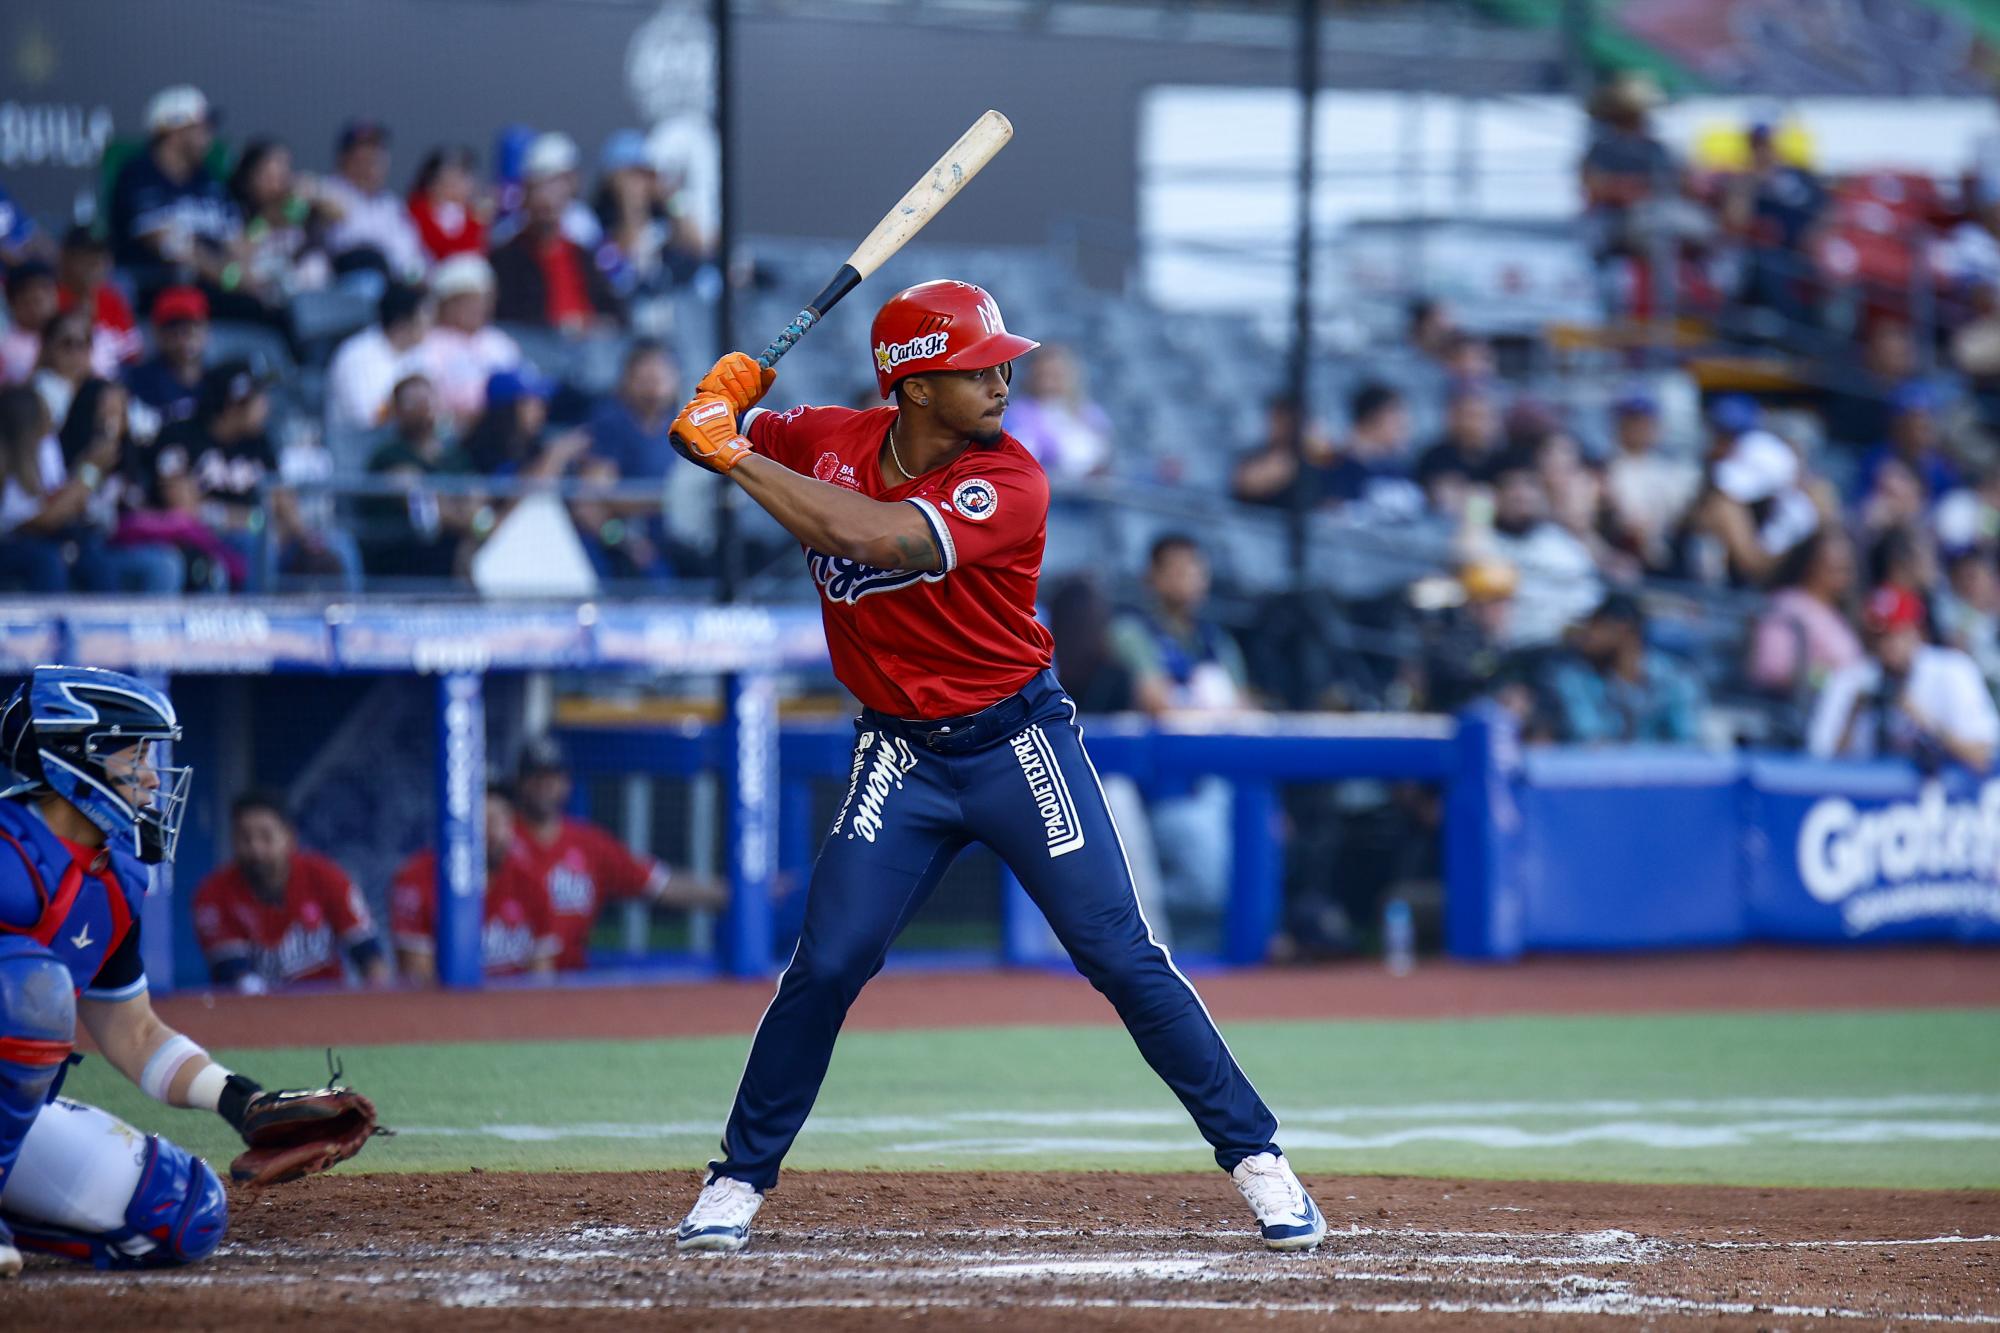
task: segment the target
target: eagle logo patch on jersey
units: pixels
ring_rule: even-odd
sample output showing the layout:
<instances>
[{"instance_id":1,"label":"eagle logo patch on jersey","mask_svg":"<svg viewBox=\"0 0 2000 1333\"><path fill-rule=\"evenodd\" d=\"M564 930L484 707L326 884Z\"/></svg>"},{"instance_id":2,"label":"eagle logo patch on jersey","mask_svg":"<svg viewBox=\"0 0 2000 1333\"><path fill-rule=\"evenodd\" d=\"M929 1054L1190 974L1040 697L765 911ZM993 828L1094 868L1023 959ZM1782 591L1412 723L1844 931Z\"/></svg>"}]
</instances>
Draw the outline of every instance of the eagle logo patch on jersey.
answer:
<instances>
[{"instance_id":1,"label":"eagle logo patch on jersey","mask_svg":"<svg viewBox=\"0 0 2000 1333\"><path fill-rule=\"evenodd\" d=\"M959 483L952 492L951 503L954 510L962 517L973 521L984 522L997 513L998 497L997 488L984 479L974 478Z\"/></svg>"},{"instance_id":2,"label":"eagle logo patch on jersey","mask_svg":"<svg viewBox=\"0 0 2000 1333\"><path fill-rule=\"evenodd\" d=\"M829 601L851 604L870 594L898 589L922 581L937 581L944 577L943 571L904 570L879 568L846 558L831 556L815 550L808 550L808 566Z\"/></svg>"}]
</instances>

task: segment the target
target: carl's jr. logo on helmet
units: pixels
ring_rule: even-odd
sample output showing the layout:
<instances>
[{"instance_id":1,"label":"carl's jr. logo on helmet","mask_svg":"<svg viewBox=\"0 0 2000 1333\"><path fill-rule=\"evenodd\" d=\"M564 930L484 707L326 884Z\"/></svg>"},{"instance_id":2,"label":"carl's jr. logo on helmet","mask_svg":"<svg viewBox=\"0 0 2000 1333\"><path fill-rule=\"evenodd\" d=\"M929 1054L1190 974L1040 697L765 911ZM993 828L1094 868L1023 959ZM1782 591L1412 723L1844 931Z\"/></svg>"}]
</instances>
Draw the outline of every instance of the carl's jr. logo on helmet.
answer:
<instances>
[{"instance_id":1,"label":"carl's jr. logo on helmet","mask_svg":"<svg viewBox=\"0 0 2000 1333\"><path fill-rule=\"evenodd\" d=\"M946 332L937 332L896 343L878 343L874 351L879 370L889 372L908 362L942 356L948 349L950 335Z\"/></svg>"}]
</instances>

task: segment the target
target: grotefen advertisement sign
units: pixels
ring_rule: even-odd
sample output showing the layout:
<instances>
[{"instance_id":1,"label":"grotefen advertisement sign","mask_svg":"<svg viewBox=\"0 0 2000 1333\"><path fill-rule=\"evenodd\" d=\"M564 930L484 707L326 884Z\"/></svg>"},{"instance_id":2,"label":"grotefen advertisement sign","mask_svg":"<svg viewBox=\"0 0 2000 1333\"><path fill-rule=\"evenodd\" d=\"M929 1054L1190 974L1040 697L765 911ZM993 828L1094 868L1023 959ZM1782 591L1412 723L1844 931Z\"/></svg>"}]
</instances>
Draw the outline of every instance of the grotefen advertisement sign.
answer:
<instances>
[{"instance_id":1,"label":"grotefen advertisement sign","mask_svg":"<svg viewBox=\"0 0 2000 1333\"><path fill-rule=\"evenodd\" d=\"M1791 939L2000 938L2000 779L1904 780L1905 791L1883 790L1876 774L1843 789L1837 771L1822 772L1815 792L1790 782L1775 790L1753 776L1748 837L1750 929L1753 935Z\"/></svg>"}]
</instances>

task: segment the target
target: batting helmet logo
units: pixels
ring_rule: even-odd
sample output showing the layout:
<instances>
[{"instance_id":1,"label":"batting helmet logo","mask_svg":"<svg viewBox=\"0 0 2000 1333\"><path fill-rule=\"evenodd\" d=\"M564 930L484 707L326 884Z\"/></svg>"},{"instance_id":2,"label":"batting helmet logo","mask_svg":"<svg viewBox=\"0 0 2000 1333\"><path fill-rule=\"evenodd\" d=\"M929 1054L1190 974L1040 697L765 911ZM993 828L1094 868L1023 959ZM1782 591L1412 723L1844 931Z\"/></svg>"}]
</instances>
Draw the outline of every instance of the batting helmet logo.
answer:
<instances>
[{"instance_id":1,"label":"batting helmet logo","mask_svg":"<svg viewBox=\"0 0 2000 1333\"><path fill-rule=\"evenodd\" d=\"M982 288L959 281L937 280L906 289L890 299L876 315L871 332L879 391L887 399L898 380L932 371L975 371L1000 366L1039 346L1035 341L1007 332L996 300Z\"/></svg>"}]
</instances>

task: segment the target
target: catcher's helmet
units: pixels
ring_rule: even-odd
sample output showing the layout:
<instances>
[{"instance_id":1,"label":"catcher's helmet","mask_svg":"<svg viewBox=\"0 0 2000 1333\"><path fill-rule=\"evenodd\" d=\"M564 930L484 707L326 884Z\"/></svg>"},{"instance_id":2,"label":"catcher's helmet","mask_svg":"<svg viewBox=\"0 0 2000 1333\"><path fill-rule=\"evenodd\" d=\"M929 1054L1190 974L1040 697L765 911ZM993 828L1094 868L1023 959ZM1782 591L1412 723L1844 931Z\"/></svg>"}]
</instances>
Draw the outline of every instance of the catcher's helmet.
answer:
<instances>
[{"instance_id":1,"label":"catcher's helmet","mask_svg":"<svg viewBox=\"0 0 2000 1333\"><path fill-rule=\"evenodd\" d=\"M108 843L124 846L148 864L172 861L192 769L158 765L150 744L176 742L182 733L173 706L163 692L133 677L103 669L49 665L39 666L0 710L0 759L19 779L0 794L0 798L50 790L72 804L105 833ZM117 777L107 769L106 760L135 746L143 747ZM147 776L157 777L157 787L147 787Z\"/></svg>"},{"instance_id":2,"label":"catcher's helmet","mask_svg":"<svg viewBox=\"0 0 2000 1333\"><path fill-rule=\"evenodd\" d=\"M879 391L886 400L897 382L907 377L938 370L973 371L1002 365L1039 346L1038 342L1007 332L995 298L977 285L953 280L935 280L905 289L886 301L874 318L871 335Z\"/></svg>"}]
</instances>

